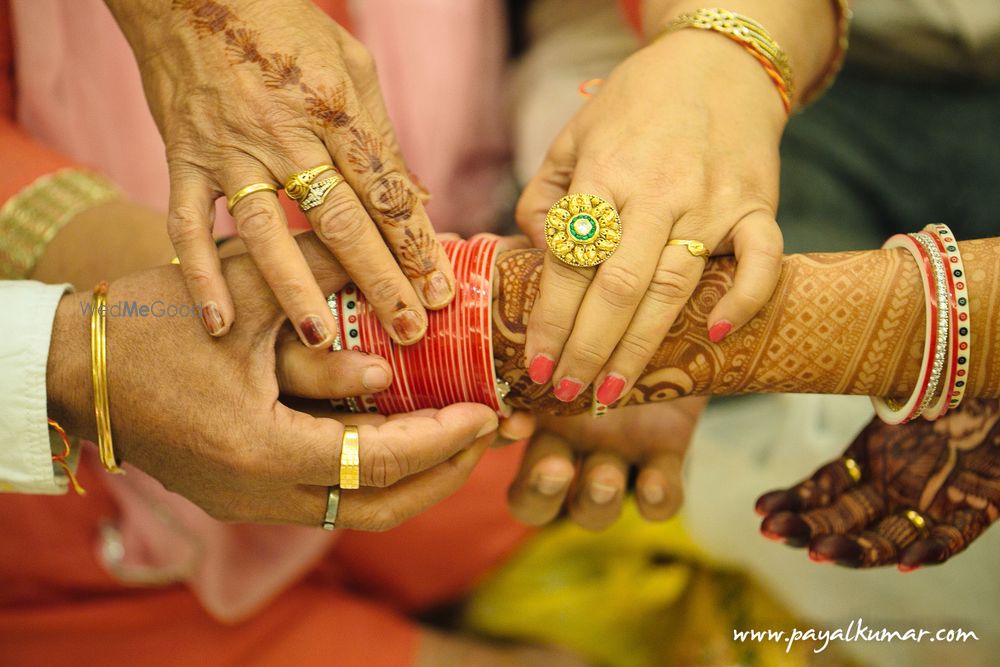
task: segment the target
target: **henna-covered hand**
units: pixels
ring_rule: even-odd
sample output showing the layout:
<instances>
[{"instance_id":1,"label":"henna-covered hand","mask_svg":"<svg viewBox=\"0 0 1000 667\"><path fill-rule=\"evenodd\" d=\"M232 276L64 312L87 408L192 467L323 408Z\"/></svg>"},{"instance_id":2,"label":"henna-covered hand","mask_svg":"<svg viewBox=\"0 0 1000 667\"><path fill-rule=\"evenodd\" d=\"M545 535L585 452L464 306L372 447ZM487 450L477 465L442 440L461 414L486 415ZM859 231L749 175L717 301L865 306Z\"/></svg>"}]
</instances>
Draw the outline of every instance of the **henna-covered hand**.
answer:
<instances>
[{"instance_id":1,"label":"henna-covered hand","mask_svg":"<svg viewBox=\"0 0 1000 667\"><path fill-rule=\"evenodd\" d=\"M136 53L149 105L165 140L171 180L168 226L189 290L208 315L204 324L212 335L226 335L236 315L211 235L215 199L256 183L283 184L293 173L333 163L347 181L331 190L325 202L306 213L317 234L364 292L392 337L402 344L414 343L426 330L426 308L444 308L454 296L454 275L436 240L416 185L405 165L384 106L372 57L347 31L306 0L106 0ZM321 291L288 230L284 214L272 192L258 192L243 199L233 208L236 226L261 274L307 346L321 348L331 343L336 326ZM317 182L332 173L316 175Z\"/></svg>"},{"instance_id":2,"label":"henna-covered hand","mask_svg":"<svg viewBox=\"0 0 1000 667\"><path fill-rule=\"evenodd\" d=\"M901 426L889 426L876 419L866 427L839 459L823 466L809 479L789 489L767 493L757 501L757 512L766 515L761 526L762 533L792 546L808 546L811 559L821 562L833 562L854 568L897 564L901 572L943 562L965 549L1000 516L1000 402L993 400L967 400L960 409L935 422L917 421ZM855 475L851 475L851 461L856 462Z\"/></svg>"}]
</instances>

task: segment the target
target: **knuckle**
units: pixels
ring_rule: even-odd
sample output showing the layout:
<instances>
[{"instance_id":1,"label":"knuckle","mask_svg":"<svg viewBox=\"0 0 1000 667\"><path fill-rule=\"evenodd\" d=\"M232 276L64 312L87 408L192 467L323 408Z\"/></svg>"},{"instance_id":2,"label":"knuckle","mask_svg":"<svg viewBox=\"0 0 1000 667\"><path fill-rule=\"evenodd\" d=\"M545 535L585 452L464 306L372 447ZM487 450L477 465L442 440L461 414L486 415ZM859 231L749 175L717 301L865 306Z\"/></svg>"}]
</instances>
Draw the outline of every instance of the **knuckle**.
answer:
<instances>
[{"instance_id":1,"label":"knuckle","mask_svg":"<svg viewBox=\"0 0 1000 667\"><path fill-rule=\"evenodd\" d=\"M201 293L208 289L212 283L213 274L203 266L199 264L189 262L181 264L182 271L185 281L189 288L194 293Z\"/></svg>"},{"instance_id":2,"label":"knuckle","mask_svg":"<svg viewBox=\"0 0 1000 667\"><path fill-rule=\"evenodd\" d=\"M400 301L401 291L400 287L392 276L381 274L368 279L371 281L365 283L364 290L365 296L372 301L373 304L387 304L391 305Z\"/></svg>"},{"instance_id":3,"label":"knuckle","mask_svg":"<svg viewBox=\"0 0 1000 667\"><path fill-rule=\"evenodd\" d=\"M368 453L364 460L368 461L367 476L371 486L379 488L385 488L393 485L403 478L406 468L405 463L398 453L392 448L384 446L373 452Z\"/></svg>"},{"instance_id":4,"label":"knuckle","mask_svg":"<svg viewBox=\"0 0 1000 667\"><path fill-rule=\"evenodd\" d=\"M204 235L206 216L198 213L195 209L185 206L179 206L169 212L167 220L167 228L169 237L175 245L188 245L197 241Z\"/></svg>"},{"instance_id":5,"label":"knuckle","mask_svg":"<svg viewBox=\"0 0 1000 667\"><path fill-rule=\"evenodd\" d=\"M555 313L547 309L536 309L539 318L538 323L538 329L543 337L561 341L565 341L571 333L573 322L572 318L561 318Z\"/></svg>"},{"instance_id":6,"label":"knuckle","mask_svg":"<svg viewBox=\"0 0 1000 667\"><path fill-rule=\"evenodd\" d=\"M647 285L635 271L627 266L619 264L605 265L598 271L594 282L599 296L610 306L616 309L635 306L639 301L644 293Z\"/></svg>"},{"instance_id":7,"label":"knuckle","mask_svg":"<svg viewBox=\"0 0 1000 667\"><path fill-rule=\"evenodd\" d=\"M248 198L241 203L236 219L237 227L241 237L250 242L257 241L267 241L274 238L283 228L278 222L278 218L276 212L257 198Z\"/></svg>"},{"instance_id":8,"label":"knuckle","mask_svg":"<svg viewBox=\"0 0 1000 667\"><path fill-rule=\"evenodd\" d=\"M689 276L668 265L659 265L656 270L649 287L649 292L651 296L661 303L673 306L683 305L688 299L694 288L694 280Z\"/></svg>"},{"instance_id":9,"label":"knuckle","mask_svg":"<svg viewBox=\"0 0 1000 667\"><path fill-rule=\"evenodd\" d=\"M399 526L406 518L399 512L397 508L390 506L380 506L373 509L369 517L367 529L372 532L385 532Z\"/></svg>"},{"instance_id":10,"label":"knuckle","mask_svg":"<svg viewBox=\"0 0 1000 667\"><path fill-rule=\"evenodd\" d=\"M569 367L579 369L595 369L604 365L610 355L611 351L602 340L586 338L575 342L567 352Z\"/></svg>"},{"instance_id":11,"label":"knuckle","mask_svg":"<svg viewBox=\"0 0 1000 667\"><path fill-rule=\"evenodd\" d=\"M628 331L623 337L619 344L619 349L625 354L643 363L647 362L658 349L662 340L656 340L649 336L631 331Z\"/></svg>"},{"instance_id":12,"label":"knuckle","mask_svg":"<svg viewBox=\"0 0 1000 667\"><path fill-rule=\"evenodd\" d=\"M334 196L329 198L318 213L314 226L317 233L325 243L340 248L349 248L358 243L365 237L370 220L350 197L342 196Z\"/></svg>"}]
</instances>

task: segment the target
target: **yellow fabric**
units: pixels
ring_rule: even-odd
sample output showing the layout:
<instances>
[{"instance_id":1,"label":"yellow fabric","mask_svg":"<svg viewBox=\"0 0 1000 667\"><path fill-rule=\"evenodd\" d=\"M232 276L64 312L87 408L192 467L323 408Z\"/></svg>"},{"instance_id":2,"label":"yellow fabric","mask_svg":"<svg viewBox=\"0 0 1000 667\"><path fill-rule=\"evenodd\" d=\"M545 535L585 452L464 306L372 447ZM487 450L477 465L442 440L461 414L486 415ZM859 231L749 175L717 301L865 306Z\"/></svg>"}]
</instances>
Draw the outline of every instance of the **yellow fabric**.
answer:
<instances>
[{"instance_id":1,"label":"yellow fabric","mask_svg":"<svg viewBox=\"0 0 1000 667\"><path fill-rule=\"evenodd\" d=\"M816 655L814 642L796 642L789 654L784 643L733 641L733 629L787 630L813 627L807 622L797 621L746 575L714 565L692 542L679 518L662 525L644 522L631 502L620 521L605 533L588 533L566 521L544 530L527 543L507 565L480 586L467 605L463 621L467 630L493 637L565 647L601 666L640 667L659 665L798 667L809 665L852 665L831 646Z\"/></svg>"}]
</instances>

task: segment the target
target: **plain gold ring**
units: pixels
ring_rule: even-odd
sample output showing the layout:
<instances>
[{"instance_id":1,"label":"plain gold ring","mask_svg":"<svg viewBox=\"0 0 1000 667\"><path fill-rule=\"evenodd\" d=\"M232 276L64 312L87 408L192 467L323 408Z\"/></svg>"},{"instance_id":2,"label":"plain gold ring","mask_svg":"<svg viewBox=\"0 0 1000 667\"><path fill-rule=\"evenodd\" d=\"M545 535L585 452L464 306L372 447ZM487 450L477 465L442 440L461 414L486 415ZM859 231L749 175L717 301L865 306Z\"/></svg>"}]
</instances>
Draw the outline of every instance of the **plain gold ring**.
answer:
<instances>
[{"instance_id":1,"label":"plain gold ring","mask_svg":"<svg viewBox=\"0 0 1000 667\"><path fill-rule=\"evenodd\" d=\"M272 183L255 183L242 188L228 198L227 205L227 209L231 215L236 204L244 198L250 195L258 192L267 191L277 193L279 188Z\"/></svg>"},{"instance_id":2,"label":"plain gold ring","mask_svg":"<svg viewBox=\"0 0 1000 667\"><path fill-rule=\"evenodd\" d=\"M684 246L692 256L701 258L707 261L711 254L711 251L700 241L681 239L673 239L668 241L667 246Z\"/></svg>"}]
</instances>

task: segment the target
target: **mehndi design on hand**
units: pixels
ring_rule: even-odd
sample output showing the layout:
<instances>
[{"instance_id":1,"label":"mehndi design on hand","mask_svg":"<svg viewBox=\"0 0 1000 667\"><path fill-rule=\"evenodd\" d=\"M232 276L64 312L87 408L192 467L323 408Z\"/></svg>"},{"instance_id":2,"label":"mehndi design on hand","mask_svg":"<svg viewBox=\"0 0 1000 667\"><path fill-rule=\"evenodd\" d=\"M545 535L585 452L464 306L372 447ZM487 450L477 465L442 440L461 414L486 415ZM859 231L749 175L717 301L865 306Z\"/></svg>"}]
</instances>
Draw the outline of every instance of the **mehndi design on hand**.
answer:
<instances>
[{"instance_id":1,"label":"mehndi design on hand","mask_svg":"<svg viewBox=\"0 0 1000 667\"><path fill-rule=\"evenodd\" d=\"M854 567L871 567L895 564L904 572L925 565L942 563L966 548L1000 516L1000 402L993 400L967 400L960 409L935 422L921 420L900 426L889 426L875 419L852 443L843 456L856 460L863 477L856 485L841 458L820 468L811 478L787 490L767 493L758 500L757 510L766 515L760 528L764 534L793 546L808 546L811 559Z\"/></svg>"}]
</instances>

